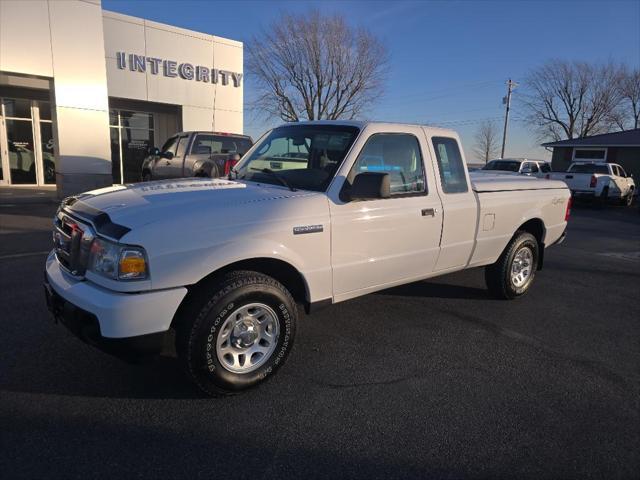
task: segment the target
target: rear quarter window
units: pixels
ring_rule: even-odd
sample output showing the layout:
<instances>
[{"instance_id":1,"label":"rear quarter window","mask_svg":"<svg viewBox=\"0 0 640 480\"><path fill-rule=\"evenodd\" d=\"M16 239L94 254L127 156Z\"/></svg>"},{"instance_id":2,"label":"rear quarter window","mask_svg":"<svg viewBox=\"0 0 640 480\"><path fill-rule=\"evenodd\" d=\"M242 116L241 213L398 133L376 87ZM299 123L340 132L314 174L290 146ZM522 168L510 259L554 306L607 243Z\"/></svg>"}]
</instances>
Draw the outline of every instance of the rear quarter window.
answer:
<instances>
[{"instance_id":1,"label":"rear quarter window","mask_svg":"<svg viewBox=\"0 0 640 480\"><path fill-rule=\"evenodd\" d=\"M463 193L468 191L468 186L466 178L465 168L457 141L455 139L446 137L432 137L432 143L434 148L439 169L442 188L445 193Z\"/></svg>"}]
</instances>

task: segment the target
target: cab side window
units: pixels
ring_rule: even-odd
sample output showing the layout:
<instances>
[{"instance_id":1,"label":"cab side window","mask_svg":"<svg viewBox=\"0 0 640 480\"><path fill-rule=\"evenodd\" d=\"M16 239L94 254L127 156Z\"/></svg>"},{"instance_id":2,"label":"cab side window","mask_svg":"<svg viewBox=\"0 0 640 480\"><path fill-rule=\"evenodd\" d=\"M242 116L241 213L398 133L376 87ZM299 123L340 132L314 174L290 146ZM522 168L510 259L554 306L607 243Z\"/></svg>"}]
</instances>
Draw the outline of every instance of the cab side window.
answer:
<instances>
[{"instance_id":1,"label":"cab side window","mask_svg":"<svg viewBox=\"0 0 640 480\"><path fill-rule=\"evenodd\" d=\"M544 162L540 164L540 168L541 172L546 173L547 173L551 172L551 168L549 164L546 162Z\"/></svg>"},{"instance_id":2,"label":"cab side window","mask_svg":"<svg viewBox=\"0 0 640 480\"><path fill-rule=\"evenodd\" d=\"M182 136L184 137L180 137L178 144L177 149L175 156L178 157L183 157L186 151L189 139L189 137L187 136Z\"/></svg>"},{"instance_id":3,"label":"cab side window","mask_svg":"<svg viewBox=\"0 0 640 480\"><path fill-rule=\"evenodd\" d=\"M197 135L193 143L191 150L191 154L216 154L221 153L222 143L214 137L210 135Z\"/></svg>"},{"instance_id":4,"label":"cab side window","mask_svg":"<svg viewBox=\"0 0 640 480\"><path fill-rule=\"evenodd\" d=\"M351 183L357 174L365 172L381 172L388 173L390 178L390 192L392 196L399 196L409 194L426 194L427 190L422 156L417 138L410 134L383 133L371 135L358 157L349 175Z\"/></svg>"},{"instance_id":5,"label":"cab side window","mask_svg":"<svg viewBox=\"0 0 640 480\"><path fill-rule=\"evenodd\" d=\"M172 137L166 141L161 150L163 152L169 152L173 154L175 156L176 151L178 143L178 137Z\"/></svg>"},{"instance_id":6,"label":"cab side window","mask_svg":"<svg viewBox=\"0 0 640 480\"><path fill-rule=\"evenodd\" d=\"M440 174L440 179L444 193L463 193L468 191L465 168L457 141L453 138L441 137L433 137L432 141L435 152Z\"/></svg>"},{"instance_id":7,"label":"cab side window","mask_svg":"<svg viewBox=\"0 0 640 480\"><path fill-rule=\"evenodd\" d=\"M531 169L531 173L538 173L539 171L539 169L536 163L534 162L530 162L529 164Z\"/></svg>"}]
</instances>

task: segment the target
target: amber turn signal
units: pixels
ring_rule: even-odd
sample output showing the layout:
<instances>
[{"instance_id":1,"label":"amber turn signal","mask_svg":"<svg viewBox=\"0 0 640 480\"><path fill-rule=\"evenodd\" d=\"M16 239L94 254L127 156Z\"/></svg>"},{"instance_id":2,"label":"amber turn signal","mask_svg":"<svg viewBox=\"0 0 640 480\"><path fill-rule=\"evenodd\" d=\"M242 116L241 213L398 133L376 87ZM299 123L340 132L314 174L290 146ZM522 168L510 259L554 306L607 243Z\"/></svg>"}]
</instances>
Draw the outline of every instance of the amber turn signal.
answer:
<instances>
[{"instance_id":1,"label":"amber turn signal","mask_svg":"<svg viewBox=\"0 0 640 480\"><path fill-rule=\"evenodd\" d=\"M119 279L142 279L147 277L147 267L146 260L142 251L135 249L125 249L121 252L119 264Z\"/></svg>"}]
</instances>

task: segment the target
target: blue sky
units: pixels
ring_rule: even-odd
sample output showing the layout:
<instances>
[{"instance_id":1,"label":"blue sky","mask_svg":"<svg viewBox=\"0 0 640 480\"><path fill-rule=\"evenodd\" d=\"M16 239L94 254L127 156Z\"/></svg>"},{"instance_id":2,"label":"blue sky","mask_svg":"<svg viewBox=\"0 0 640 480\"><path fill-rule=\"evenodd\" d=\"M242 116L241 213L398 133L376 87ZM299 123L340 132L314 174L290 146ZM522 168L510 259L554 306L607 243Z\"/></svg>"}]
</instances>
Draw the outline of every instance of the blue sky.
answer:
<instances>
[{"instance_id":1,"label":"blue sky","mask_svg":"<svg viewBox=\"0 0 640 480\"><path fill-rule=\"evenodd\" d=\"M460 131L469 161L472 157L473 137L479 122L486 118L496 121L501 131L504 112L501 102L506 90L505 82L510 77L516 81L522 80L528 71L551 58L591 61L621 61L634 68L640 67L640 1L588 1L584 0L510 1L283 1L134 1L102 0L103 8L245 42L277 19L282 12L302 12L315 8L325 13L341 13L353 24L368 28L382 40L389 50L391 66L385 94L366 117L377 120L442 124ZM549 153L539 147L535 133L518 121L517 88L514 95L506 155L548 159ZM276 124L278 120L264 121L245 108L245 132L256 138L266 129ZM252 98L252 82L249 75L245 80L245 102Z\"/></svg>"}]
</instances>

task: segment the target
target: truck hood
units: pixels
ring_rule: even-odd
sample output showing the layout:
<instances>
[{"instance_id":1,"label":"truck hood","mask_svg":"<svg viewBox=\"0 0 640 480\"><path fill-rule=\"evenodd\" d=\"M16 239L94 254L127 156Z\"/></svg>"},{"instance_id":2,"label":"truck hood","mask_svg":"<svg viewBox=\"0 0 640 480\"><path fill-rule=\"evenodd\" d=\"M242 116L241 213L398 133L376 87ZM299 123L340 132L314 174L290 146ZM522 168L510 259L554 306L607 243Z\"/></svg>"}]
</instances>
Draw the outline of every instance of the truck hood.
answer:
<instances>
[{"instance_id":1,"label":"truck hood","mask_svg":"<svg viewBox=\"0 0 640 480\"><path fill-rule=\"evenodd\" d=\"M157 181L109 187L88 192L66 200L66 209L84 218L108 215L109 221L127 228L132 229L179 215L200 210L209 212L213 209L224 212L227 208L244 204L259 204L274 200L317 195L316 193L305 191L293 191L274 185L220 179L198 178L188 179Z\"/></svg>"},{"instance_id":2,"label":"truck hood","mask_svg":"<svg viewBox=\"0 0 640 480\"><path fill-rule=\"evenodd\" d=\"M567 189L566 185L563 181L549 180L540 178L517 175L493 174L472 172L470 175L473 190L477 192L492 192L503 191L526 190L559 189Z\"/></svg>"}]
</instances>

